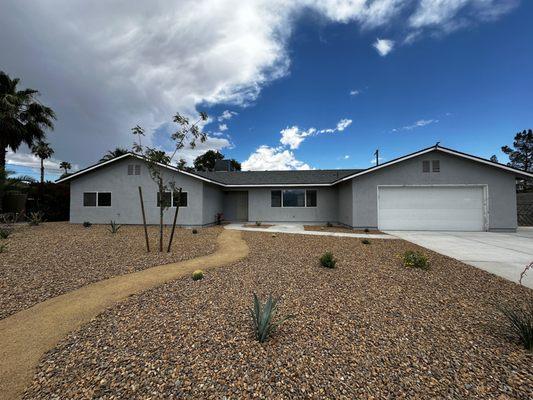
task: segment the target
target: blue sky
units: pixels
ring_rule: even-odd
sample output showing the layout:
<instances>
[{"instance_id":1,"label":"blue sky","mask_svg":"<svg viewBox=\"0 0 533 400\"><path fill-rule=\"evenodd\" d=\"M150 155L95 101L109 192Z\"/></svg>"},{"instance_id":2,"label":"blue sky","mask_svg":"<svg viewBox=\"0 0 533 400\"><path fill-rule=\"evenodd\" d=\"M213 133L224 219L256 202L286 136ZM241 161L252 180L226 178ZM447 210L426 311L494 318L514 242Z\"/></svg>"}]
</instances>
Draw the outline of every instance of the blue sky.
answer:
<instances>
[{"instance_id":1,"label":"blue sky","mask_svg":"<svg viewBox=\"0 0 533 400\"><path fill-rule=\"evenodd\" d=\"M499 150L502 145L511 143L515 132L532 127L533 113L533 43L530 26L533 2L513 0L453 0L446 2L421 0L329 1L300 0L245 3L231 0L169 3L158 7L141 6L122 8L119 1L88 8L83 3L54 0L57 8L33 7L30 14L25 4L9 0L0 22L0 34L13 39L0 44L0 51L8 56L0 62L0 68L23 79L23 85L40 89L42 101L52 106L58 115L55 131L48 136L57 153L47 164L47 178L57 178L59 161L65 160L80 168L96 162L107 149L131 146L130 128L138 123L147 128L147 141L171 152L167 138L173 126L167 122L175 111L190 115L205 109L213 120L204 127L210 139L196 150L185 150L181 155L189 161L209 149L217 149L251 169L326 168L364 168L372 165L374 151L379 147L382 162L436 143L487 158L495 153L502 162L508 161ZM23 148L16 154L8 154L10 169L38 177L37 161ZM34 27L22 35L21 26ZM380 38L381 55L374 46ZM143 22L151 17L150 30Z\"/></svg>"}]
</instances>

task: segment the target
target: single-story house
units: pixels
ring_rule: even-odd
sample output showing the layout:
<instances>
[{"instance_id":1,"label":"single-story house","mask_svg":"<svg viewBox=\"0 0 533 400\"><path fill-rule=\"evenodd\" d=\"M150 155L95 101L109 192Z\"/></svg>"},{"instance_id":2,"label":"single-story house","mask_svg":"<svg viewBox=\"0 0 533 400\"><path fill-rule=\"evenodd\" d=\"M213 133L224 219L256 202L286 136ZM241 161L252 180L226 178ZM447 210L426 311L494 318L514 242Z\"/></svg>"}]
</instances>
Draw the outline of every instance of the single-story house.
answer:
<instances>
[{"instance_id":1,"label":"single-story house","mask_svg":"<svg viewBox=\"0 0 533 400\"><path fill-rule=\"evenodd\" d=\"M179 200L177 193L168 193L166 199L171 206L165 211L164 222L172 223L176 203L180 202L178 224L182 226L203 226L215 223L217 214L222 212L225 220L240 221L323 223L332 222L359 229L408 230L515 231L517 226L516 179L533 178L533 174L468 154L437 145L367 169L287 171L239 171L185 172L172 166L160 165L165 181L172 180L183 192ZM159 220L157 187L149 174L146 162L141 156L131 153L83 169L57 182L70 182L70 223L108 223L111 219L122 224L142 224L142 218L138 187L142 187L147 223L156 225Z\"/></svg>"}]
</instances>

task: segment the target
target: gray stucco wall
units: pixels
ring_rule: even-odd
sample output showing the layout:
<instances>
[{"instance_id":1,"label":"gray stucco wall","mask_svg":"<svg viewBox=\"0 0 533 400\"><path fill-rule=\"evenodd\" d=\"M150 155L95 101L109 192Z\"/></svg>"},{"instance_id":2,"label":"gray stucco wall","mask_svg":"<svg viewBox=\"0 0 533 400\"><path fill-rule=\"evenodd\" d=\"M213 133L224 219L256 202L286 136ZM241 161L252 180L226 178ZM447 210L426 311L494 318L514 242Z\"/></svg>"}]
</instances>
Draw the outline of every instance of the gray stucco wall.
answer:
<instances>
[{"instance_id":1,"label":"gray stucco wall","mask_svg":"<svg viewBox=\"0 0 533 400\"><path fill-rule=\"evenodd\" d=\"M223 193L219 186L203 182L203 214L202 221L203 225L212 224L216 222L216 213L223 213Z\"/></svg>"},{"instance_id":2,"label":"gray stucco wall","mask_svg":"<svg viewBox=\"0 0 533 400\"><path fill-rule=\"evenodd\" d=\"M489 230L515 230L517 226L516 193L515 178L512 173L476 162L439 152L434 151L365 175L352 180L354 191L353 226L362 228L366 227L377 228L377 185L426 185L449 184L488 184ZM422 173L422 160L440 160L440 173Z\"/></svg>"},{"instance_id":3,"label":"gray stucco wall","mask_svg":"<svg viewBox=\"0 0 533 400\"><path fill-rule=\"evenodd\" d=\"M157 186L150 177L147 166L142 161L126 158L75 179L70 183L71 201L70 222L79 223L86 221L93 223L108 223L111 219L123 224L141 224L142 220L138 190L138 186L142 186L146 215L148 224L157 224L159 220L159 209L157 205ZM188 207L180 207L178 219L178 225L202 225L204 220L203 216L204 206L204 182L186 175L164 169L163 174L165 182L173 179L177 187L182 187L184 192L188 192ZM112 192L112 207L83 207L83 193L92 191ZM211 193L211 189L208 189L209 194L205 208L210 214L217 206L217 196ZM141 174L137 176L127 174L127 164L141 164ZM175 208L166 208L163 219L166 224L171 224L174 216ZM211 217L206 215L206 222Z\"/></svg>"},{"instance_id":4,"label":"gray stucco wall","mask_svg":"<svg viewBox=\"0 0 533 400\"><path fill-rule=\"evenodd\" d=\"M338 222L345 225L349 226L353 226L353 191L354 187L351 181L347 181L336 185L338 192Z\"/></svg>"},{"instance_id":5,"label":"gray stucco wall","mask_svg":"<svg viewBox=\"0 0 533 400\"><path fill-rule=\"evenodd\" d=\"M306 187L301 189L317 189L317 207L303 207L299 208L293 207L286 208L282 207L271 207L271 190L282 189L291 189L289 188L249 188L248 200L249 202L249 221L274 222L336 222L338 218L337 210L338 206L338 199L336 187Z\"/></svg>"}]
</instances>

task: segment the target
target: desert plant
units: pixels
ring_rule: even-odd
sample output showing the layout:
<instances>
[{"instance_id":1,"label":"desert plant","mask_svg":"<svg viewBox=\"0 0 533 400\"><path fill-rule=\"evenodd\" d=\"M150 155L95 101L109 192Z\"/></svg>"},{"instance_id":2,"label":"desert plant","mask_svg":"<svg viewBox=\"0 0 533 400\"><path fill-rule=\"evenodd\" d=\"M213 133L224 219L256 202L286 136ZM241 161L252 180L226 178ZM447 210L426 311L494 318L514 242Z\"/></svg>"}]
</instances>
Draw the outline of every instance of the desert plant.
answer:
<instances>
[{"instance_id":1,"label":"desert plant","mask_svg":"<svg viewBox=\"0 0 533 400\"><path fill-rule=\"evenodd\" d=\"M260 226L263 224L259 221L256 221L255 224L256 226Z\"/></svg>"},{"instance_id":2,"label":"desert plant","mask_svg":"<svg viewBox=\"0 0 533 400\"><path fill-rule=\"evenodd\" d=\"M532 262L528 264L521 273L519 279L519 283L522 284L522 280L523 280L529 270L533 269L533 262Z\"/></svg>"},{"instance_id":3,"label":"desert plant","mask_svg":"<svg viewBox=\"0 0 533 400\"><path fill-rule=\"evenodd\" d=\"M277 329L279 326L287 320L294 317L290 315L276 319L276 315L278 310L278 305L279 299L273 297L269 295L268 299L264 305L262 305L257 295L254 292L253 297L253 306L250 310L253 323L255 338L261 343L265 342Z\"/></svg>"},{"instance_id":4,"label":"desert plant","mask_svg":"<svg viewBox=\"0 0 533 400\"><path fill-rule=\"evenodd\" d=\"M334 268L336 264L337 260L333 257L333 255L330 251L326 251L320 258L320 263L323 267L330 268Z\"/></svg>"},{"instance_id":5,"label":"desert plant","mask_svg":"<svg viewBox=\"0 0 533 400\"><path fill-rule=\"evenodd\" d=\"M117 224L116 221L112 220L111 220L108 227L108 231L113 234L119 233L118 232L121 227L121 225Z\"/></svg>"},{"instance_id":6,"label":"desert plant","mask_svg":"<svg viewBox=\"0 0 533 400\"><path fill-rule=\"evenodd\" d=\"M407 250L403 255L403 263L405 267L425 269L429 269L429 264L427 256L417 251Z\"/></svg>"},{"instance_id":7,"label":"desert plant","mask_svg":"<svg viewBox=\"0 0 533 400\"><path fill-rule=\"evenodd\" d=\"M0 230L0 239L6 239L10 236L12 232L12 228L8 227L1 227Z\"/></svg>"},{"instance_id":8,"label":"desert plant","mask_svg":"<svg viewBox=\"0 0 533 400\"><path fill-rule=\"evenodd\" d=\"M364 231L365 233L369 233L369 229L367 228L365 228Z\"/></svg>"},{"instance_id":9,"label":"desert plant","mask_svg":"<svg viewBox=\"0 0 533 400\"><path fill-rule=\"evenodd\" d=\"M28 222L30 226L37 226L44 222L44 213L41 211L36 211L38 212L33 212L29 213L28 218Z\"/></svg>"},{"instance_id":10,"label":"desert plant","mask_svg":"<svg viewBox=\"0 0 533 400\"><path fill-rule=\"evenodd\" d=\"M498 305L498 308L502 314L506 317L510 324L510 330L513 335L517 337L525 348L526 349L532 351L533 349L533 296L526 302L525 306L519 307L514 307L506 305Z\"/></svg>"},{"instance_id":11,"label":"desert plant","mask_svg":"<svg viewBox=\"0 0 533 400\"><path fill-rule=\"evenodd\" d=\"M224 217L223 213L217 213L215 214L216 220L216 225L221 225L224 218Z\"/></svg>"},{"instance_id":12,"label":"desert plant","mask_svg":"<svg viewBox=\"0 0 533 400\"><path fill-rule=\"evenodd\" d=\"M362 244L369 245L371 243L370 240L366 239L364 239L360 242L362 242Z\"/></svg>"},{"instance_id":13,"label":"desert plant","mask_svg":"<svg viewBox=\"0 0 533 400\"><path fill-rule=\"evenodd\" d=\"M88 221L84 221L83 223L83 227L88 228L92 226L92 223Z\"/></svg>"},{"instance_id":14,"label":"desert plant","mask_svg":"<svg viewBox=\"0 0 533 400\"><path fill-rule=\"evenodd\" d=\"M203 279L204 275L203 271L201 270L195 270L192 274L192 279L195 281Z\"/></svg>"},{"instance_id":15,"label":"desert plant","mask_svg":"<svg viewBox=\"0 0 533 400\"><path fill-rule=\"evenodd\" d=\"M332 223L328 221L326 224L326 227L333 227L333 224Z\"/></svg>"},{"instance_id":16,"label":"desert plant","mask_svg":"<svg viewBox=\"0 0 533 400\"><path fill-rule=\"evenodd\" d=\"M0 253L3 253L7 251L7 246L4 244L0 244Z\"/></svg>"},{"instance_id":17,"label":"desert plant","mask_svg":"<svg viewBox=\"0 0 533 400\"><path fill-rule=\"evenodd\" d=\"M192 233L195 234L199 233L198 232L198 230L196 229L192 229Z\"/></svg>"}]
</instances>

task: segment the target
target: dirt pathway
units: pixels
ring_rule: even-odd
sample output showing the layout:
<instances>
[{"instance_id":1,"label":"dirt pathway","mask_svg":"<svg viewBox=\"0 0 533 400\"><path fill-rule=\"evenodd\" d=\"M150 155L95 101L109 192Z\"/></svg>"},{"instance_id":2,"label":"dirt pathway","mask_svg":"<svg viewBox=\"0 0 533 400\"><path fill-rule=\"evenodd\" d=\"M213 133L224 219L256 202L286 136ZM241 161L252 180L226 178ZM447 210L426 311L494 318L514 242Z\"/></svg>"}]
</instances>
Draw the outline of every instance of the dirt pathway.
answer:
<instances>
[{"instance_id":1,"label":"dirt pathway","mask_svg":"<svg viewBox=\"0 0 533 400\"><path fill-rule=\"evenodd\" d=\"M217 238L217 249L215 253L190 260L151 268L141 271L104 280L43 302L0 321L0 399L12 400L20 397L25 388L31 381L35 368L43 354L54 347L61 339L95 317L107 308L131 295L162 284L166 282L189 274L196 269L206 269L230 264L247 256L248 248L239 231L224 230Z\"/></svg>"}]
</instances>

